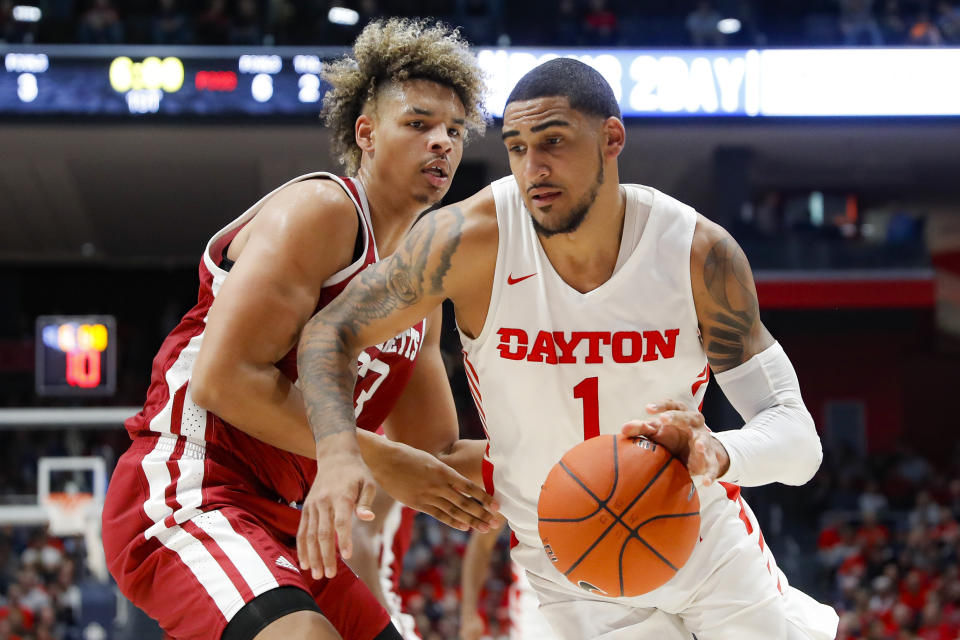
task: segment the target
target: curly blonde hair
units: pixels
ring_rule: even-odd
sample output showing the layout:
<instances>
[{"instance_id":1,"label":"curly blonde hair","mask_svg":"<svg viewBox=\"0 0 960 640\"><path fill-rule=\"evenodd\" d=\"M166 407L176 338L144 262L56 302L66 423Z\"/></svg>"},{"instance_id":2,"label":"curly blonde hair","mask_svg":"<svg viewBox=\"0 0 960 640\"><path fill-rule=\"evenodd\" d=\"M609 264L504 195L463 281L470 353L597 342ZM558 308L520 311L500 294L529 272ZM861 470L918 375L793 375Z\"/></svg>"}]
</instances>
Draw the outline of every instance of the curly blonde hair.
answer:
<instances>
[{"instance_id":1,"label":"curly blonde hair","mask_svg":"<svg viewBox=\"0 0 960 640\"><path fill-rule=\"evenodd\" d=\"M385 83L416 79L427 79L450 87L455 91L465 108L467 130L483 134L488 117L482 103L486 88L483 75L460 32L441 24L432 24L422 20L392 18L372 22L363 29L353 45L353 57L346 56L324 66L321 75L333 87L324 95L322 115L325 123L332 131L332 145L336 157L351 176L359 170L361 151L355 141L355 123L367 102L375 100L379 88Z\"/></svg>"}]
</instances>

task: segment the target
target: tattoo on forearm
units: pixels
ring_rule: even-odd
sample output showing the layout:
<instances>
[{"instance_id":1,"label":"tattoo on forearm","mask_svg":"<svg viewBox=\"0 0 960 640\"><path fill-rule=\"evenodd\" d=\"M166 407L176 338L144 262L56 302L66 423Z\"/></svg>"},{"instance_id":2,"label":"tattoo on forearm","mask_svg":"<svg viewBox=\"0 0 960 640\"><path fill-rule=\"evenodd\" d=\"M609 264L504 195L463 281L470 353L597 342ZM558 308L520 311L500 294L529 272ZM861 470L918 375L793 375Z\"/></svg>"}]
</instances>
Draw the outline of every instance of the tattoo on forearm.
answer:
<instances>
[{"instance_id":1,"label":"tattoo on forearm","mask_svg":"<svg viewBox=\"0 0 960 640\"><path fill-rule=\"evenodd\" d=\"M757 298L752 287L748 261L739 246L729 238L723 238L712 247L705 260L703 270L704 282L708 292L716 307L708 315L705 328L704 343L709 362L715 369L724 370L736 366L744 361L747 340L759 317L759 310Z\"/></svg>"},{"instance_id":2,"label":"tattoo on forearm","mask_svg":"<svg viewBox=\"0 0 960 640\"><path fill-rule=\"evenodd\" d=\"M427 215L417 223L394 254L358 274L347 289L308 322L301 335L298 347L299 386L302 392L312 432L316 441L333 434L353 429L355 425L353 394L357 371L355 359L360 350L368 345L355 344L355 339L364 328L390 317L396 311L417 304L425 294L442 295L444 278L450 269L453 256L459 246L464 223L464 213L458 208L450 206L441 227L435 215ZM439 253L434 266L428 266L430 253Z\"/></svg>"}]
</instances>

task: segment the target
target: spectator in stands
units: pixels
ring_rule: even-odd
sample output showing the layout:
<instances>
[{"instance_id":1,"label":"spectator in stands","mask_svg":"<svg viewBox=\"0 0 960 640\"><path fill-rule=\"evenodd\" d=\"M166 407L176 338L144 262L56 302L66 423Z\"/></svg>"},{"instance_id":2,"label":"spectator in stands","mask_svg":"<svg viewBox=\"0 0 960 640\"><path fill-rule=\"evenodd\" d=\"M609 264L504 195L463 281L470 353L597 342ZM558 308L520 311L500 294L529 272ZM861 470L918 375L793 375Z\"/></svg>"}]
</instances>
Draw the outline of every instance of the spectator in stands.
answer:
<instances>
[{"instance_id":1,"label":"spectator in stands","mask_svg":"<svg viewBox=\"0 0 960 640\"><path fill-rule=\"evenodd\" d=\"M78 27L77 36L78 42L88 44L118 44L122 42L124 31L120 17L110 0L94 0L92 6L81 16Z\"/></svg>"},{"instance_id":2,"label":"spectator in stands","mask_svg":"<svg viewBox=\"0 0 960 640\"><path fill-rule=\"evenodd\" d=\"M844 44L852 46L865 45L871 45L878 46L883 44L883 37L872 10L872 0L840 0L840 19L839 26L844 40Z\"/></svg>"},{"instance_id":3,"label":"spectator in stands","mask_svg":"<svg viewBox=\"0 0 960 640\"><path fill-rule=\"evenodd\" d=\"M858 506L861 513L871 512L875 514L881 514L886 511L888 504L888 500L880 491L879 485L873 478L867 481L865 489L858 498Z\"/></svg>"},{"instance_id":4,"label":"spectator in stands","mask_svg":"<svg viewBox=\"0 0 960 640\"><path fill-rule=\"evenodd\" d=\"M489 45L496 44L498 38L502 31L503 0L455 0L455 10L453 16L453 23L463 27L466 37L476 45Z\"/></svg>"},{"instance_id":5,"label":"spectator in stands","mask_svg":"<svg viewBox=\"0 0 960 640\"><path fill-rule=\"evenodd\" d=\"M262 44L263 35L261 29L256 0L239 0L237 7L237 15L230 25L229 32L229 39L231 45L258 45Z\"/></svg>"},{"instance_id":6,"label":"spectator in stands","mask_svg":"<svg viewBox=\"0 0 960 640\"><path fill-rule=\"evenodd\" d=\"M578 14L578 7L575 0L559 0L557 7L557 13L553 22L554 29L551 41L558 46L577 46L582 44L581 20Z\"/></svg>"},{"instance_id":7,"label":"spectator in stands","mask_svg":"<svg viewBox=\"0 0 960 640\"><path fill-rule=\"evenodd\" d=\"M960 7L954 6L949 2L942 1L937 3L937 10L938 16L936 21L936 25L942 37L945 44L960 44Z\"/></svg>"},{"instance_id":8,"label":"spectator in stands","mask_svg":"<svg viewBox=\"0 0 960 640\"><path fill-rule=\"evenodd\" d=\"M22 22L15 20L13 16L13 9L16 3L12 0L0 0L0 43L9 43L13 44L20 43L29 44L35 41L36 34L36 23Z\"/></svg>"},{"instance_id":9,"label":"spectator in stands","mask_svg":"<svg viewBox=\"0 0 960 640\"><path fill-rule=\"evenodd\" d=\"M943 44L943 39L937 26L932 20L928 11L921 11L908 32L908 37L907 44L918 46L939 46Z\"/></svg>"},{"instance_id":10,"label":"spectator in stands","mask_svg":"<svg viewBox=\"0 0 960 640\"><path fill-rule=\"evenodd\" d=\"M687 16L685 25L693 45L698 47L711 46L719 47L724 45L724 35L719 31L718 26L721 16L708 0L700 0L696 9Z\"/></svg>"},{"instance_id":11,"label":"spectator in stands","mask_svg":"<svg viewBox=\"0 0 960 640\"><path fill-rule=\"evenodd\" d=\"M23 633L29 631L33 628L34 618L33 611L22 603L22 589L19 584L11 584L8 588L4 604L0 604L0 620L7 620L14 634Z\"/></svg>"},{"instance_id":12,"label":"spectator in stands","mask_svg":"<svg viewBox=\"0 0 960 640\"><path fill-rule=\"evenodd\" d=\"M0 640L19 640L19 636L15 635L10 618L0 617Z\"/></svg>"},{"instance_id":13,"label":"spectator in stands","mask_svg":"<svg viewBox=\"0 0 960 640\"><path fill-rule=\"evenodd\" d=\"M159 0L159 6L151 21L151 39L154 44L188 44L191 40L188 17L177 6L176 0Z\"/></svg>"},{"instance_id":14,"label":"spectator in stands","mask_svg":"<svg viewBox=\"0 0 960 640\"><path fill-rule=\"evenodd\" d=\"M907 25L903 18L900 9L900 5L898 0L886 0L880 23L882 35L885 44L890 45L899 45L905 42L907 35Z\"/></svg>"},{"instance_id":15,"label":"spectator in stands","mask_svg":"<svg viewBox=\"0 0 960 640\"><path fill-rule=\"evenodd\" d=\"M856 533L856 542L861 549L869 550L884 547L890 542L890 533L888 528L878 521L876 513L872 511L866 511L862 513L862 521Z\"/></svg>"},{"instance_id":16,"label":"spectator in stands","mask_svg":"<svg viewBox=\"0 0 960 640\"><path fill-rule=\"evenodd\" d=\"M288 43L292 29L292 24L297 13L297 10L291 0L268 0L267 4L266 21L266 26L267 32L274 43Z\"/></svg>"},{"instance_id":17,"label":"spectator in stands","mask_svg":"<svg viewBox=\"0 0 960 640\"><path fill-rule=\"evenodd\" d=\"M207 10L197 19L195 33L198 44L224 45L229 41L231 22L226 10L226 0L209 0Z\"/></svg>"},{"instance_id":18,"label":"spectator in stands","mask_svg":"<svg viewBox=\"0 0 960 640\"><path fill-rule=\"evenodd\" d=\"M917 493L914 507L908 515L910 527L923 526L936 526L940 519L940 508L932 499L928 490L922 490Z\"/></svg>"},{"instance_id":19,"label":"spectator in stands","mask_svg":"<svg viewBox=\"0 0 960 640\"><path fill-rule=\"evenodd\" d=\"M618 32L618 23L616 14L609 7L606 0L589 0L588 8L583 21L583 25L586 44L594 46L610 46L616 43Z\"/></svg>"}]
</instances>

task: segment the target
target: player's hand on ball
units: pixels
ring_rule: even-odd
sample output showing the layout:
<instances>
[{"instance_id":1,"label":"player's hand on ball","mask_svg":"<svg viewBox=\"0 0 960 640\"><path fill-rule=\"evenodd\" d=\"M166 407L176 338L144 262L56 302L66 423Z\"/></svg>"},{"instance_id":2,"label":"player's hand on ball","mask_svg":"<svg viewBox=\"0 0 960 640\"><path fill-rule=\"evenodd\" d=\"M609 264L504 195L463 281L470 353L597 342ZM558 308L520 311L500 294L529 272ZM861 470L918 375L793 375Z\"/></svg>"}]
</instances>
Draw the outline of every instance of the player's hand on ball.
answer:
<instances>
[{"instance_id":1,"label":"player's hand on ball","mask_svg":"<svg viewBox=\"0 0 960 640\"><path fill-rule=\"evenodd\" d=\"M466 478L431 454L394 441L389 464L377 465L375 472L377 482L394 499L414 509L428 514L451 527L465 531L473 528L486 533L492 526L499 526L498 506L490 495L481 487Z\"/></svg>"},{"instance_id":2,"label":"player's hand on ball","mask_svg":"<svg viewBox=\"0 0 960 640\"><path fill-rule=\"evenodd\" d=\"M371 506L375 497L376 487L373 477L357 449L332 448L331 454L318 457L317 474L303 505L297 536L297 551L301 568L310 571L315 579L335 577L337 570L336 544L342 556L348 559L352 554L352 525L354 512L360 520L371 520L374 516ZM339 438L343 433L328 437Z\"/></svg>"},{"instance_id":3,"label":"player's hand on ball","mask_svg":"<svg viewBox=\"0 0 960 640\"><path fill-rule=\"evenodd\" d=\"M649 418L630 421L623 426L622 433L628 436L644 436L664 446L683 462L692 476L703 475L703 485L709 485L725 473L729 465L729 458L722 444L711 435L700 412L690 410L680 403L670 400L647 405L647 412L653 415Z\"/></svg>"}]
</instances>

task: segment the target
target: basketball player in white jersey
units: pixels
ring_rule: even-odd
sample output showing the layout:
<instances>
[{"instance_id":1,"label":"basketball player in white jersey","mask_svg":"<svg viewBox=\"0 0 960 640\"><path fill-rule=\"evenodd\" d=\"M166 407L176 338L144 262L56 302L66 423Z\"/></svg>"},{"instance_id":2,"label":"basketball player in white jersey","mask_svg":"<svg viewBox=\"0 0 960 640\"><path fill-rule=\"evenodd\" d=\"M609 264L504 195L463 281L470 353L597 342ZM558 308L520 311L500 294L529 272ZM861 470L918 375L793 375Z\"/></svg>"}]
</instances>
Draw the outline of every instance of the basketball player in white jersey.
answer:
<instances>
[{"instance_id":1,"label":"basketball player in white jersey","mask_svg":"<svg viewBox=\"0 0 960 640\"><path fill-rule=\"evenodd\" d=\"M124 594L176 639L272 640L384 640L400 637L386 612L335 553L335 535L345 558L350 555L350 516L369 518L375 479L395 497L452 524L483 526L485 493L430 455L448 449L458 438L453 398L433 395L428 408L417 398L447 380L439 351L440 313L422 317L357 357L349 433L313 438L298 387L295 349L301 326L367 266L392 253L417 216L444 196L461 159L467 127L483 128L481 75L465 42L445 27L393 19L368 25L354 44L353 56L326 67L324 77L334 86L323 102L327 121L350 177L318 172L297 178L271 192L212 237L201 259L198 302L164 341L155 360L145 408L125 423L133 442L112 476L104 510L103 540L110 570ZM387 435L425 450L400 445L366 432L358 444L353 418L366 431L385 424ZM322 536L297 545L296 534L306 519ZM302 512L295 507L310 491L313 507Z\"/></svg>"},{"instance_id":2,"label":"basketball player in white jersey","mask_svg":"<svg viewBox=\"0 0 960 640\"><path fill-rule=\"evenodd\" d=\"M766 545L755 518L739 496L739 487L771 483L804 484L814 475L822 458L820 442L789 359L760 321L755 286L745 255L727 232L682 203L648 186L620 184L617 160L625 145L625 131L613 91L599 73L574 59L555 59L537 67L522 78L506 102L502 134L513 176L499 180L462 203L441 210L418 223L391 258L368 269L304 328L298 359L310 368L301 381L314 430L343 432L351 426L352 361L362 348L385 338L450 298L454 305L471 387L488 434L482 477L518 539L512 557L524 567L555 633L564 640L662 638L657 612L669 613L700 640L830 640L839 622L834 611L790 587ZM689 560L665 585L637 598L581 589L555 569L538 536L537 500L545 476L565 452L588 437L619 432L656 438L687 465L701 498L701 537ZM746 423L742 429L713 434L698 411L707 383L708 367ZM643 541L639 531L629 530L629 539Z\"/></svg>"}]
</instances>

